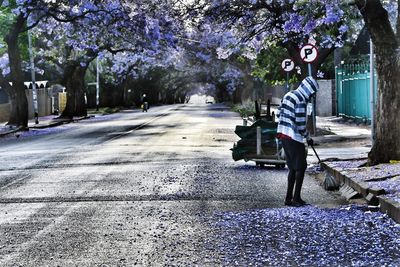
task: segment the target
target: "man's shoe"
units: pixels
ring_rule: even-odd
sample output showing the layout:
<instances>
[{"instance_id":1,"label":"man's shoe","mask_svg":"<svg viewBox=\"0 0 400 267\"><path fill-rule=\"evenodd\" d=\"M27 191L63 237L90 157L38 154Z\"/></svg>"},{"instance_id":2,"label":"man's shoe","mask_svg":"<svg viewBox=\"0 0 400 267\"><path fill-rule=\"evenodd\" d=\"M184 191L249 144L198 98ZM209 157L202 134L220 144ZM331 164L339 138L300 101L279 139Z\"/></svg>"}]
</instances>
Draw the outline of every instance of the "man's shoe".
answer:
<instances>
[{"instance_id":1,"label":"man's shoe","mask_svg":"<svg viewBox=\"0 0 400 267\"><path fill-rule=\"evenodd\" d=\"M302 205L307 205L307 202L301 199L298 201L297 202L304 204Z\"/></svg>"},{"instance_id":2,"label":"man's shoe","mask_svg":"<svg viewBox=\"0 0 400 267\"><path fill-rule=\"evenodd\" d=\"M291 206L292 204L292 199L290 198L285 198L285 200L284 204L287 206Z\"/></svg>"},{"instance_id":3,"label":"man's shoe","mask_svg":"<svg viewBox=\"0 0 400 267\"><path fill-rule=\"evenodd\" d=\"M308 205L308 203L301 199L297 200L293 200L292 202L292 205L296 207L300 207L303 206Z\"/></svg>"},{"instance_id":4,"label":"man's shoe","mask_svg":"<svg viewBox=\"0 0 400 267\"><path fill-rule=\"evenodd\" d=\"M285 200L284 204L287 206L292 206L292 201Z\"/></svg>"},{"instance_id":5,"label":"man's shoe","mask_svg":"<svg viewBox=\"0 0 400 267\"><path fill-rule=\"evenodd\" d=\"M297 202L293 201L291 206L296 207L300 207L306 205L300 202Z\"/></svg>"}]
</instances>

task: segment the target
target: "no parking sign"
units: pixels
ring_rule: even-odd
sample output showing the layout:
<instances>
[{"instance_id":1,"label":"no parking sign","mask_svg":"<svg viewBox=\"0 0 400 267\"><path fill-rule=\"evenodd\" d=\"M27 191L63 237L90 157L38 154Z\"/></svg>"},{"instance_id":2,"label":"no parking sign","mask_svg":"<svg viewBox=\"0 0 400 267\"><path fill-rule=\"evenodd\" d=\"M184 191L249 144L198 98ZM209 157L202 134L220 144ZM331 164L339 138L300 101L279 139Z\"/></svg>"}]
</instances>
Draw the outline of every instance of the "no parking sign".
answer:
<instances>
[{"instance_id":1,"label":"no parking sign","mask_svg":"<svg viewBox=\"0 0 400 267\"><path fill-rule=\"evenodd\" d=\"M291 59L284 59L281 64L282 68L285 72L289 72L293 70L295 66L294 61Z\"/></svg>"},{"instance_id":2,"label":"no parking sign","mask_svg":"<svg viewBox=\"0 0 400 267\"><path fill-rule=\"evenodd\" d=\"M300 55L302 60L307 63L310 63L316 60L318 56L318 50L315 45L310 44L306 44L301 48Z\"/></svg>"}]
</instances>

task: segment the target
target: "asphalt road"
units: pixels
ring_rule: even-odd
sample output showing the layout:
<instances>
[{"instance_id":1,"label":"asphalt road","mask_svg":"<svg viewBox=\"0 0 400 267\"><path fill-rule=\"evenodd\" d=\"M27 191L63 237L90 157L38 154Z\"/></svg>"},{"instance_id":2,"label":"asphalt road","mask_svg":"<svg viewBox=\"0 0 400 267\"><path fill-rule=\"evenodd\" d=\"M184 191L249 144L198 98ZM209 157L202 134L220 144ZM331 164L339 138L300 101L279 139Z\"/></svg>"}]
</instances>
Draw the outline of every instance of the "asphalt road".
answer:
<instances>
[{"instance_id":1,"label":"asphalt road","mask_svg":"<svg viewBox=\"0 0 400 267\"><path fill-rule=\"evenodd\" d=\"M0 139L0 266L194 266L215 266L223 263L222 254L210 248L215 241L215 230L209 219L220 212L243 212L283 207L287 169L278 170L273 167L259 168L252 162L233 162L230 149L238 138L233 132L235 125L241 123L241 118L223 106L216 105L176 105L151 108L148 113L129 111L82 121L49 129L35 130L18 138L12 137ZM337 194L324 191L317 180L307 174L303 189L303 198L316 207L336 207L344 202Z\"/></svg>"}]
</instances>

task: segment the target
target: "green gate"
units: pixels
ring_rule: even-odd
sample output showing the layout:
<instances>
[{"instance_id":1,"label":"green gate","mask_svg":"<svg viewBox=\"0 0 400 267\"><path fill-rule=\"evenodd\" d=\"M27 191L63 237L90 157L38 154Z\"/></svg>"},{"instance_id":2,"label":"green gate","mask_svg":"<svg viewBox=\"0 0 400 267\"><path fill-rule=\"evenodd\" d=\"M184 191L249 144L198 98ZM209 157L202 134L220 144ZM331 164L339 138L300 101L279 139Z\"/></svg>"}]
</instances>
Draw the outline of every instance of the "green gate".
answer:
<instances>
[{"instance_id":1,"label":"green gate","mask_svg":"<svg viewBox=\"0 0 400 267\"><path fill-rule=\"evenodd\" d=\"M336 83L337 105L337 114L340 116L348 117L363 121L370 123L371 121L371 106L370 79L369 64L347 64L349 65L344 65L340 68L336 68ZM376 99L377 93L377 84L376 73L374 76L374 99Z\"/></svg>"}]
</instances>

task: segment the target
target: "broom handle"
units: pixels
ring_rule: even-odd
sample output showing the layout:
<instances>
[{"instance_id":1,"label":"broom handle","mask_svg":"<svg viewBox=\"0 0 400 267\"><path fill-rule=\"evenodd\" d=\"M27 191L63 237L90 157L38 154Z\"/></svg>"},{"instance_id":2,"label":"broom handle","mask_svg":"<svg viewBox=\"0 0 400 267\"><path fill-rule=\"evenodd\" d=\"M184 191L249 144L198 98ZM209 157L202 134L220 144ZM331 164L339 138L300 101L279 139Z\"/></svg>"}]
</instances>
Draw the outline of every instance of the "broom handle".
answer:
<instances>
[{"instance_id":1,"label":"broom handle","mask_svg":"<svg viewBox=\"0 0 400 267\"><path fill-rule=\"evenodd\" d=\"M318 160L318 163L322 162L321 161L313 145L311 145L312 148Z\"/></svg>"}]
</instances>

